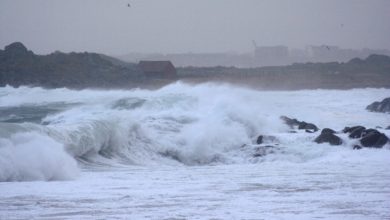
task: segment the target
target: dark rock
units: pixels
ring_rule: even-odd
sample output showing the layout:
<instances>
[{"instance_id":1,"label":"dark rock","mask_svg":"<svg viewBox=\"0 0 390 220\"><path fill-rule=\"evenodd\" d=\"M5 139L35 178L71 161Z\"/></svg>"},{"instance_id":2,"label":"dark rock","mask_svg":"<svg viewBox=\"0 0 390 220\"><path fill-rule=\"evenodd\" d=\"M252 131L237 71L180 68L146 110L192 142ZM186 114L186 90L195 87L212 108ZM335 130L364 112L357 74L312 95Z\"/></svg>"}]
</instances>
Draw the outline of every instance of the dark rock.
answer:
<instances>
[{"instance_id":1,"label":"dark rock","mask_svg":"<svg viewBox=\"0 0 390 220\"><path fill-rule=\"evenodd\" d=\"M256 142L258 144L262 144L263 142L263 135L259 135Z\"/></svg>"},{"instance_id":2,"label":"dark rock","mask_svg":"<svg viewBox=\"0 0 390 220\"><path fill-rule=\"evenodd\" d=\"M314 133L316 131L310 130L305 130L305 132L310 133Z\"/></svg>"},{"instance_id":3,"label":"dark rock","mask_svg":"<svg viewBox=\"0 0 390 220\"><path fill-rule=\"evenodd\" d=\"M369 128L371 129L366 129L362 132L361 137L363 137L367 135L368 134L375 132L380 132L378 130L374 129L373 129Z\"/></svg>"},{"instance_id":4,"label":"dark rock","mask_svg":"<svg viewBox=\"0 0 390 220\"><path fill-rule=\"evenodd\" d=\"M390 113L390 97L384 99L380 102L374 102L366 107L367 110L375 112Z\"/></svg>"},{"instance_id":5,"label":"dark rock","mask_svg":"<svg viewBox=\"0 0 390 220\"><path fill-rule=\"evenodd\" d=\"M342 139L332 133L330 133L326 130L325 132L321 132L321 133L314 141L319 144L324 143L329 143L331 145L341 145L342 143Z\"/></svg>"},{"instance_id":6,"label":"dark rock","mask_svg":"<svg viewBox=\"0 0 390 220\"><path fill-rule=\"evenodd\" d=\"M354 145L353 148L353 150L359 150L363 148L359 145Z\"/></svg>"},{"instance_id":7,"label":"dark rock","mask_svg":"<svg viewBox=\"0 0 390 220\"><path fill-rule=\"evenodd\" d=\"M315 125L311 123L309 123L302 121L298 121L297 119L293 119L286 116L281 116L280 119L287 125L291 128L294 128L296 126L301 130L307 130L318 131L318 127Z\"/></svg>"},{"instance_id":8,"label":"dark rock","mask_svg":"<svg viewBox=\"0 0 390 220\"><path fill-rule=\"evenodd\" d=\"M351 127L346 127L341 131L344 133L350 133L351 129Z\"/></svg>"},{"instance_id":9,"label":"dark rock","mask_svg":"<svg viewBox=\"0 0 390 220\"><path fill-rule=\"evenodd\" d=\"M315 125L311 123L307 123L303 121L299 123L298 128L298 129L309 130L318 131L318 127Z\"/></svg>"},{"instance_id":10,"label":"dark rock","mask_svg":"<svg viewBox=\"0 0 390 220\"><path fill-rule=\"evenodd\" d=\"M377 148L381 148L389 141L388 137L384 134L379 132L379 131L372 129L372 131L368 132L360 141L361 144L365 147Z\"/></svg>"},{"instance_id":11,"label":"dark rock","mask_svg":"<svg viewBox=\"0 0 390 220\"><path fill-rule=\"evenodd\" d=\"M329 133L334 134L337 132L332 129L328 128L323 128L325 129L322 129L321 133Z\"/></svg>"},{"instance_id":12,"label":"dark rock","mask_svg":"<svg viewBox=\"0 0 390 220\"><path fill-rule=\"evenodd\" d=\"M256 144L271 143L273 143L278 142L277 138L275 136L265 135L259 135L256 141Z\"/></svg>"},{"instance_id":13,"label":"dark rock","mask_svg":"<svg viewBox=\"0 0 390 220\"><path fill-rule=\"evenodd\" d=\"M345 133L351 133L354 129L362 127L365 128L362 126L354 126L350 127L346 127L342 130L344 134Z\"/></svg>"},{"instance_id":14,"label":"dark rock","mask_svg":"<svg viewBox=\"0 0 390 220\"><path fill-rule=\"evenodd\" d=\"M390 130L390 126L388 126L387 128L386 126L386 130Z\"/></svg>"},{"instance_id":15,"label":"dark rock","mask_svg":"<svg viewBox=\"0 0 390 220\"><path fill-rule=\"evenodd\" d=\"M361 126L356 126L355 128L354 126L350 133L349 137L352 138L359 138L361 137L363 132L365 131L365 127Z\"/></svg>"},{"instance_id":16,"label":"dark rock","mask_svg":"<svg viewBox=\"0 0 390 220\"><path fill-rule=\"evenodd\" d=\"M284 123L291 127L291 128L295 126L299 126L300 122L296 119L292 119L286 116L281 116L280 119L284 121Z\"/></svg>"}]
</instances>

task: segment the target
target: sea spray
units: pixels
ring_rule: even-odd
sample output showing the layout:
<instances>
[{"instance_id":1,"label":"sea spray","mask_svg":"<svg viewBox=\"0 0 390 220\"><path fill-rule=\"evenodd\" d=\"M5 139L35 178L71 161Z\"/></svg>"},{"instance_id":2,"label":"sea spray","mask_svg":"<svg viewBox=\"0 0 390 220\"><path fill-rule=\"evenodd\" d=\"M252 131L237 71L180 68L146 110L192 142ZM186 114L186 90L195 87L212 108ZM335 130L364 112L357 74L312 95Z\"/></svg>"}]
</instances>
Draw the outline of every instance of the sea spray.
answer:
<instances>
[{"instance_id":1,"label":"sea spray","mask_svg":"<svg viewBox=\"0 0 390 220\"><path fill-rule=\"evenodd\" d=\"M48 180L59 180L77 177L77 161L88 162L88 166L93 164L106 165L173 165L187 166L217 164L252 163L302 163L332 160L336 158L335 154L350 155L350 159L359 154L352 151L353 142L342 136L344 142L342 146L332 147L326 144L317 144L313 142L316 135L303 132L289 133L291 129L278 119L281 115L285 115L314 123L321 128L328 127L340 131L344 126L363 125L367 127L381 126L386 127L390 122L387 115L369 112L364 109L366 104L385 97L390 91L385 89L358 89L342 91L330 90L280 91L260 91L226 85L206 84L193 86L180 83L176 83L154 91L144 90L111 90L107 91L30 88L26 87L15 88L5 87L0 89L0 107L4 110L0 118L5 119L0 124L0 135L1 181ZM275 149L269 155L259 156L258 147L255 143L259 134L273 136ZM6 121L13 117L19 120L11 122ZM388 155L387 144L384 150L383 154ZM34 118L34 122L27 119ZM38 110L39 114L33 115Z\"/></svg>"},{"instance_id":2,"label":"sea spray","mask_svg":"<svg viewBox=\"0 0 390 220\"><path fill-rule=\"evenodd\" d=\"M79 172L76 161L68 154L65 151L62 144L57 142L51 138L34 132L27 132L23 133L17 133L13 135L8 139L0 138L0 181L20 181L43 180L66 180L75 178Z\"/></svg>"}]
</instances>

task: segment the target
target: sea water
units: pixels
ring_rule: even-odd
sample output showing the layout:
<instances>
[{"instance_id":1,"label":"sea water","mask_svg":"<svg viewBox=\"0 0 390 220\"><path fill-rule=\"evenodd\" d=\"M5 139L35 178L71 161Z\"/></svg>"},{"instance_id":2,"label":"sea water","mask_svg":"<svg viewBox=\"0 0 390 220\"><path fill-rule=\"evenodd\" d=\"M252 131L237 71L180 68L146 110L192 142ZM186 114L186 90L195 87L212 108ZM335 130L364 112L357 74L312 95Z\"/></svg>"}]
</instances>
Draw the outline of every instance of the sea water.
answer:
<instances>
[{"instance_id":1,"label":"sea water","mask_svg":"<svg viewBox=\"0 0 390 220\"><path fill-rule=\"evenodd\" d=\"M344 140L342 146L333 146L312 142L318 134L291 129L280 120L281 115L316 124L320 128L330 128L340 132L346 126L362 125L368 128L375 128L389 136L390 114L368 112L365 107L369 104L389 96L390 89L314 90L288 91L263 91L218 84L189 85L181 83L176 83L157 90L88 90L50 89L22 87L18 88L6 87L0 88L0 182L0 219L315 219L390 219L390 147L388 143L381 149L352 150L353 146L360 142L342 133L336 134ZM272 149L259 156L256 140L259 135L267 136L265 145L273 145Z\"/></svg>"}]
</instances>

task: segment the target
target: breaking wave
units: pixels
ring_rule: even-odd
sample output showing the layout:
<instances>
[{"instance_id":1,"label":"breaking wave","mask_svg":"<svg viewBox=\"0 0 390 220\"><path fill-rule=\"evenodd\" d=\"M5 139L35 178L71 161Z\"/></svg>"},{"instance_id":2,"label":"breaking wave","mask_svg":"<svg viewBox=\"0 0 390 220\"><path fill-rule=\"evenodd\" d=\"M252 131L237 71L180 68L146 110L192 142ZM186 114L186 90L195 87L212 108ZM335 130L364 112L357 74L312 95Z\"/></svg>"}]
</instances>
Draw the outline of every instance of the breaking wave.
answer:
<instances>
[{"instance_id":1,"label":"breaking wave","mask_svg":"<svg viewBox=\"0 0 390 220\"><path fill-rule=\"evenodd\" d=\"M0 89L0 181L59 180L69 179L77 177L79 166L89 167L93 166L140 165L193 165L274 162L290 163L321 162L332 160L360 160L369 154L378 159L390 156L389 151L377 150L351 151L354 141L345 141L341 147L331 147L325 144L318 145L313 142L315 135L303 132L291 134L290 129L279 120L280 115L286 115L315 123L319 127L330 127L339 131L345 126L358 125L387 127L390 123L389 115L367 112L364 107L373 101L385 98L389 91L385 89L358 89L345 91L327 90L312 90L288 92L276 91L259 91L225 85L207 84L192 86L180 83L176 83L155 91L141 90L113 90L105 91L87 90L77 91L65 89L51 89L21 87L17 88L6 87ZM263 145L255 144L257 135L268 135ZM269 144L275 147L268 148Z\"/></svg>"}]
</instances>

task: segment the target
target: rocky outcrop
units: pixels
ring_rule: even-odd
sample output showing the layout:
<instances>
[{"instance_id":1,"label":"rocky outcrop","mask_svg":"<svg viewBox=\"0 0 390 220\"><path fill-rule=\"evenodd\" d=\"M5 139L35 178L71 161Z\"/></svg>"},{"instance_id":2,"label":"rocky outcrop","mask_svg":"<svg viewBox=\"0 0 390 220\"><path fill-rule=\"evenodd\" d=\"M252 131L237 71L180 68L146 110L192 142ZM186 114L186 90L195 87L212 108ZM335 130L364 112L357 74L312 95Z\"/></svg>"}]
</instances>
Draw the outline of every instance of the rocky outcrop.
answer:
<instances>
[{"instance_id":1,"label":"rocky outcrop","mask_svg":"<svg viewBox=\"0 0 390 220\"><path fill-rule=\"evenodd\" d=\"M374 102L366 107L366 109L373 112L390 113L390 97L384 99L380 102Z\"/></svg>"},{"instance_id":2,"label":"rocky outcrop","mask_svg":"<svg viewBox=\"0 0 390 220\"><path fill-rule=\"evenodd\" d=\"M281 116L280 119L287 125L291 128L293 128L298 127L296 128L300 130L304 130L307 132L311 133L315 132L319 130L317 126L311 123L308 123L304 121L298 121L300 120L290 118L286 116Z\"/></svg>"},{"instance_id":3,"label":"rocky outcrop","mask_svg":"<svg viewBox=\"0 0 390 220\"><path fill-rule=\"evenodd\" d=\"M347 133L349 138L354 139L359 139L361 145L355 145L352 149L361 149L363 145L363 147L377 148L381 148L389 142L389 138L384 134L375 129L368 129L363 126L359 126L345 127L342 131L343 133ZM328 143L331 145L340 145L344 142L340 137L335 134L338 133L334 130L329 128L325 128L321 130L321 134L314 139L314 143L315 142L319 144L324 143ZM285 116L281 116L280 119L291 128L305 129L307 133L312 133L318 130L317 126L313 124L302 121ZM261 136L261 143L263 143L263 136ZM290 131L290 133L295 133L295 131Z\"/></svg>"},{"instance_id":4,"label":"rocky outcrop","mask_svg":"<svg viewBox=\"0 0 390 220\"><path fill-rule=\"evenodd\" d=\"M364 147L377 148L381 148L389 141L388 137L384 134L374 129L368 129L363 135L363 136L360 141L360 142Z\"/></svg>"},{"instance_id":5,"label":"rocky outcrop","mask_svg":"<svg viewBox=\"0 0 390 220\"><path fill-rule=\"evenodd\" d=\"M0 86L10 85L16 87L23 85L39 86L52 88L57 87L86 88L84 87L119 87L128 85L135 81L140 74L135 64L121 65L114 62L115 58L108 58L95 53L65 53L57 52L47 55L37 55L30 51L20 42L16 42L5 47L4 50L0 50Z\"/></svg>"},{"instance_id":6,"label":"rocky outcrop","mask_svg":"<svg viewBox=\"0 0 390 220\"><path fill-rule=\"evenodd\" d=\"M332 129L328 128L323 128L325 129L322 129L321 133L329 133L334 134L337 132Z\"/></svg>"},{"instance_id":7,"label":"rocky outcrop","mask_svg":"<svg viewBox=\"0 0 390 220\"><path fill-rule=\"evenodd\" d=\"M361 145L365 147L378 148L382 148L389 140L387 136L383 133L382 133L375 129L367 129L363 126L355 126L351 127L345 127L343 130L344 133L349 133L349 137L355 139L360 139L360 141Z\"/></svg>"},{"instance_id":8,"label":"rocky outcrop","mask_svg":"<svg viewBox=\"0 0 390 220\"><path fill-rule=\"evenodd\" d=\"M346 132L346 133L350 133L349 136L351 138L355 138L353 139L360 138L362 137L362 133L364 132L366 128L362 126L354 126L356 127L352 127L350 130L350 132Z\"/></svg>"},{"instance_id":9,"label":"rocky outcrop","mask_svg":"<svg viewBox=\"0 0 390 220\"><path fill-rule=\"evenodd\" d=\"M319 144L324 143L328 143L331 145L340 145L343 143L340 137L336 136L334 131L330 129L323 129L318 137L316 137L314 141Z\"/></svg>"},{"instance_id":10,"label":"rocky outcrop","mask_svg":"<svg viewBox=\"0 0 390 220\"><path fill-rule=\"evenodd\" d=\"M297 119L293 119L286 116L281 116L280 119L287 125L291 128L293 128L295 126L299 126L299 122L300 123Z\"/></svg>"}]
</instances>

